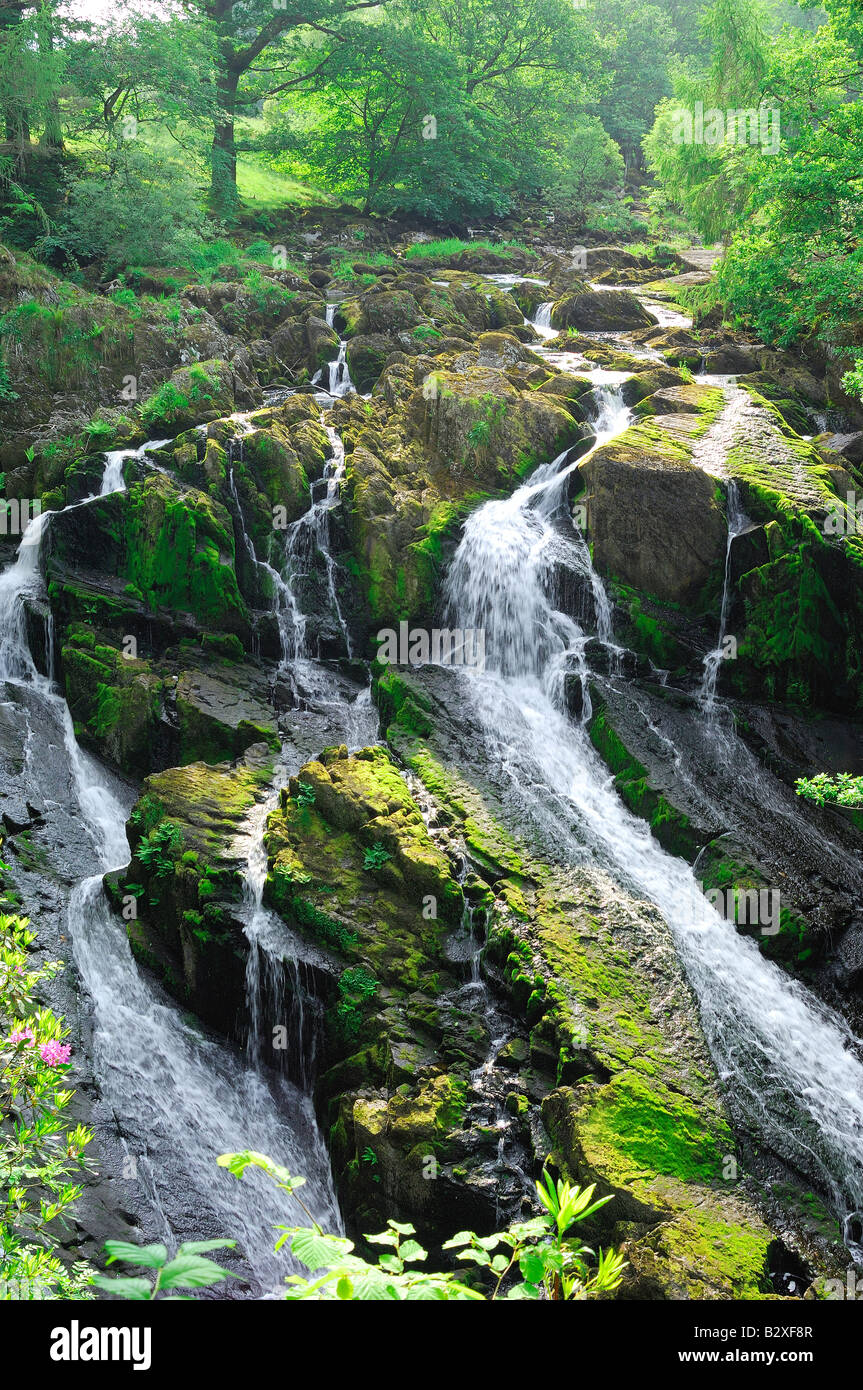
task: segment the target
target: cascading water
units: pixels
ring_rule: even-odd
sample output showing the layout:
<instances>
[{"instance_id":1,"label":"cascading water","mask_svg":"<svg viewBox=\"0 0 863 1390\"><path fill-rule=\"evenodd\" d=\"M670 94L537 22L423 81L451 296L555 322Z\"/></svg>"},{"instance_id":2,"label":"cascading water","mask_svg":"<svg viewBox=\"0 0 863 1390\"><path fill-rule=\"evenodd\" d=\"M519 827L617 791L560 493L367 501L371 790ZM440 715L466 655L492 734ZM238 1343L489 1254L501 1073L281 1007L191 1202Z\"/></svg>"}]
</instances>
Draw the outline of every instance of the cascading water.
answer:
<instances>
[{"instance_id":1,"label":"cascading water","mask_svg":"<svg viewBox=\"0 0 863 1390\"><path fill-rule=\"evenodd\" d=\"M344 617L336 586L337 565L332 552L330 529L330 513L340 502L340 490L345 471L345 449L339 435L332 426L326 424L325 429L333 452L326 464L321 482L312 485L310 507L288 530L286 544L286 569L292 589L297 580L317 564L319 558L323 559L330 604L339 625L347 655L352 658L353 652L349 629ZM295 657L307 656L304 646L305 626L304 620L295 651Z\"/></svg>"},{"instance_id":2,"label":"cascading water","mask_svg":"<svg viewBox=\"0 0 863 1390\"><path fill-rule=\"evenodd\" d=\"M564 711L558 674L568 661L583 665L584 633L577 623L552 607L552 570L566 555L572 568L589 566L589 555L579 534L549 525L549 511L559 515L562 476L545 467L509 500L488 502L469 517L446 581L449 622L486 630L486 669L460 672L461 692L484 735L487 757L501 765L523 816L545 837L549 852L572 862L598 863L626 888L656 904L670 925L681 960L699 1000L703 1026L736 1115L760 1144L765 1144L829 1194L850 1230L863 1204L863 1072L859 1044L841 1018L759 953L758 946L718 914L703 895L689 866L662 850L644 822L624 808L583 726L573 724Z\"/></svg>"},{"instance_id":3,"label":"cascading water","mask_svg":"<svg viewBox=\"0 0 863 1390\"><path fill-rule=\"evenodd\" d=\"M720 617L717 646L704 657L704 673L699 693L699 702L709 717L715 714L718 675L721 664L726 655L725 644L728 617L733 587L731 565L733 541L751 524L743 508L737 484L731 479L726 484L726 506L728 531L720 612Z\"/></svg>"},{"instance_id":4,"label":"cascading water","mask_svg":"<svg viewBox=\"0 0 863 1390\"><path fill-rule=\"evenodd\" d=\"M557 331L552 325L551 317L554 306L554 301L548 301L540 304L537 308L533 317L530 321L532 325L543 338L550 338L556 336Z\"/></svg>"},{"instance_id":5,"label":"cascading water","mask_svg":"<svg viewBox=\"0 0 863 1390\"><path fill-rule=\"evenodd\" d=\"M148 1197L148 1223L156 1234L181 1240L206 1235L235 1237L258 1290L274 1287L286 1266L273 1255L274 1225L285 1216L284 1202L274 1186L240 1184L215 1165L219 1152L254 1147L310 1179L304 1193L315 1216L332 1229L341 1227L327 1160L307 1098L286 1080L263 1077L230 1049L189 1026L137 971L123 925L109 909L99 873L78 882L69 899L68 930L83 986L93 1005L95 1067L103 1101L113 1112L124 1145ZM41 591L40 549L52 512L34 519L24 536L15 562L0 578L0 681L25 688L30 699L43 703L48 719L59 725L78 811L93 844L95 864L104 871L127 863L126 808L93 761L78 746L67 704L36 667L27 644L25 604ZM109 455L106 472L116 463Z\"/></svg>"},{"instance_id":6,"label":"cascading water","mask_svg":"<svg viewBox=\"0 0 863 1390\"><path fill-rule=\"evenodd\" d=\"M328 394L335 398L341 397L355 390L350 374L346 356L347 342L339 337L339 344L336 358L329 363L327 368L328 378ZM326 309L326 322L328 327L333 328L337 306L335 303L329 303ZM319 380L322 374L318 372L314 379L315 383Z\"/></svg>"},{"instance_id":7,"label":"cascading water","mask_svg":"<svg viewBox=\"0 0 863 1390\"><path fill-rule=\"evenodd\" d=\"M239 523L242 542L252 563L262 569L270 578L281 643L279 675L290 677L296 695L297 675L307 684L315 683L318 707L324 706L329 716L323 742L332 742L334 728L353 748L375 741L376 725L368 689L349 700L332 675L306 652L307 617L296 594L303 578L323 561L330 604L340 626L347 656L353 656L349 630L341 609L336 588L336 565L330 539L330 514L340 501L340 489L345 469L345 449L334 427L324 426L332 449L321 479L311 485L309 509L287 529L282 569L260 559L247 527L232 468L229 474L229 484ZM291 1036L286 1040L294 1073L305 1088L313 1077L318 1003L313 990L307 987L308 972L318 964L327 967L306 944L288 937L284 924L263 905L263 894L268 862L262 835L267 817L278 801L277 790L258 807L247 826L246 866L243 877L244 929L249 948L246 962L247 1052L251 1066L261 1073L267 1039L264 1017L265 1004ZM300 765L285 746L272 780L278 788Z\"/></svg>"}]
</instances>

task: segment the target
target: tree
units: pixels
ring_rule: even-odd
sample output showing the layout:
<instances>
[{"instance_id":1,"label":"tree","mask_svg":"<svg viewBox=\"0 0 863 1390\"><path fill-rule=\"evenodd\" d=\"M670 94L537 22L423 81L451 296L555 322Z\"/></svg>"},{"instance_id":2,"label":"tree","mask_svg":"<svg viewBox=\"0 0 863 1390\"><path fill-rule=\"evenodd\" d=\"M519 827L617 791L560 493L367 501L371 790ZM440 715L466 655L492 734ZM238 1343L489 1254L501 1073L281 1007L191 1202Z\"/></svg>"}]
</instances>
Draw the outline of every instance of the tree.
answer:
<instances>
[{"instance_id":1,"label":"tree","mask_svg":"<svg viewBox=\"0 0 863 1390\"><path fill-rule=\"evenodd\" d=\"M345 196L362 198L365 210L412 211L442 220L508 211L519 192L535 193L560 184L570 154L593 181L600 169L613 181L618 169L601 128L595 128L597 161L589 159L583 142L573 142L585 101L597 94L597 44L590 27L562 0L429 0L420 8L394 4L383 17L343 23L335 46L309 43L297 58L297 75L290 108L274 126L270 139L290 160L302 159L304 172Z\"/></svg>"},{"instance_id":2,"label":"tree","mask_svg":"<svg viewBox=\"0 0 863 1390\"><path fill-rule=\"evenodd\" d=\"M3 114L7 147L20 164L29 150L33 132L41 129L46 146L56 146L61 143L58 117L57 97L63 71L63 56L53 48L54 14L48 6L38 7L23 0L5 0L0 6L0 108Z\"/></svg>"},{"instance_id":3,"label":"tree","mask_svg":"<svg viewBox=\"0 0 863 1390\"><path fill-rule=\"evenodd\" d=\"M259 0L183 0L185 11L207 21L214 38L214 92L216 107L210 161L210 203L212 210L229 221L235 215L237 202L237 158L235 124L238 110L245 102L283 92L298 84L292 66L296 50L283 47L284 38L303 32L321 36L329 44L338 42L340 22L358 11L377 10L390 0L301 0Z\"/></svg>"},{"instance_id":4,"label":"tree","mask_svg":"<svg viewBox=\"0 0 863 1390\"><path fill-rule=\"evenodd\" d=\"M603 72L612 74L609 87L600 100L598 108L605 129L620 145L629 168L640 162L642 140L653 122L655 108L659 101L671 93L669 61L676 39L672 21L656 4L636 3L631 0L604 0L595 13L595 22L604 43Z\"/></svg>"}]
</instances>

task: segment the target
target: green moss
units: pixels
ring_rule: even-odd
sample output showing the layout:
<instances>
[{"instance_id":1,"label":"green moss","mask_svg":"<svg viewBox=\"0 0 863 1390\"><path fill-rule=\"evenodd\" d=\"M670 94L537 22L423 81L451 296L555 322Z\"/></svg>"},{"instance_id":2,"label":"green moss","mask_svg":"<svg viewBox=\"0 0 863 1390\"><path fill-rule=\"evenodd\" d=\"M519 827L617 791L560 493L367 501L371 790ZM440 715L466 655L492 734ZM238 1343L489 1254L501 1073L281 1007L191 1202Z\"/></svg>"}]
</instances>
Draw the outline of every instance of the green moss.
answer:
<instances>
[{"instance_id":1,"label":"green moss","mask_svg":"<svg viewBox=\"0 0 863 1390\"><path fill-rule=\"evenodd\" d=\"M142 593L150 608L166 607L174 613L190 612L206 626L226 631L248 631L249 622L246 607L237 587L233 527L227 511L205 493L190 490L178 491L174 482L158 473L130 487L126 512L124 577Z\"/></svg>"},{"instance_id":2,"label":"green moss","mask_svg":"<svg viewBox=\"0 0 863 1390\"><path fill-rule=\"evenodd\" d=\"M606 706L597 699L594 703L594 712L588 728L590 738L603 760L615 775L615 786L629 808L648 823L659 842L671 852L693 860L701 848L701 840L691 828L688 817L672 805L666 797L651 787L647 770L629 751L610 722Z\"/></svg>"},{"instance_id":3,"label":"green moss","mask_svg":"<svg viewBox=\"0 0 863 1390\"><path fill-rule=\"evenodd\" d=\"M721 1178L723 1156L734 1148L731 1135L723 1121L708 1128L695 1105L689 1100L654 1081L650 1084L630 1073L615 1077L599 1090L596 1099L583 1114L579 1131L586 1151L594 1164L602 1157L602 1170L611 1180L630 1182L634 1173L669 1174L683 1181L713 1182Z\"/></svg>"}]
</instances>

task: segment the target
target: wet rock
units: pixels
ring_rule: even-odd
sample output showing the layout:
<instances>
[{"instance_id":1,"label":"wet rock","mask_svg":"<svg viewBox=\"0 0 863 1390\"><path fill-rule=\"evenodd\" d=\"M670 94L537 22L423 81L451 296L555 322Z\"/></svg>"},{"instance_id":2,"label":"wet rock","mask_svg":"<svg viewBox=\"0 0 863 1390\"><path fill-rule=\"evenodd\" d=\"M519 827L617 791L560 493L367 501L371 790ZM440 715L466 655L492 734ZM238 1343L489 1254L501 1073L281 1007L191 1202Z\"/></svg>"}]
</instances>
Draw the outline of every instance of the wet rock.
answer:
<instances>
[{"instance_id":1,"label":"wet rock","mask_svg":"<svg viewBox=\"0 0 863 1390\"><path fill-rule=\"evenodd\" d=\"M617 575L626 583L664 600L693 606L716 568L722 563L726 545L727 529L714 481L692 462L691 450L667 430L657 431L647 425L633 428L589 456L578 468L586 486L587 528L599 572Z\"/></svg>"},{"instance_id":2,"label":"wet rock","mask_svg":"<svg viewBox=\"0 0 863 1390\"><path fill-rule=\"evenodd\" d=\"M616 291L577 291L557 301L552 311L552 325L560 329L572 327L584 332L608 332L638 328L653 323L651 316L634 295L626 290Z\"/></svg>"},{"instance_id":3,"label":"wet rock","mask_svg":"<svg viewBox=\"0 0 863 1390\"><path fill-rule=\"evenodd\" d=\"M326 323L323 319L310 315L306 322L306 334L308 345L308 361L309 369L312 374L324 368L326 364L335 359L338 353L339 343L338 335Z\"/></svg>"}]
</instances>

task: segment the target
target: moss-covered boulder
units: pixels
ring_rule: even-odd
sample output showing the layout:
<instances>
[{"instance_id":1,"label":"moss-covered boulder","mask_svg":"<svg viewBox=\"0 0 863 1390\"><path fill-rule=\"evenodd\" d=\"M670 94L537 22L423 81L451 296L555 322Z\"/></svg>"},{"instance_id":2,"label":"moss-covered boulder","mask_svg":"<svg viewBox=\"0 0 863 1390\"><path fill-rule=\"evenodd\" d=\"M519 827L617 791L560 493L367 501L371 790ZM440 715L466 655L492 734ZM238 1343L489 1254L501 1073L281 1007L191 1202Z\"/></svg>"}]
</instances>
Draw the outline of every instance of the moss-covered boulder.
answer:
<instances>
[{"instance_id":1,"label":"moss-covered boulder","mask_svg":"<svg viewBox=\"0 0 863 1390\"><path fill-rule=\"evenodd\" d=\"M197 422L229 414L239 402L252 404L254 399L229 363L215 360L178 368L165 383L142 404L141 413L146 426L154 432L178 432Z\"/></svg>"},{"instance_id":2,"label":"moss-covered boulder","mask_svg":"<svg viewBox=\"0 0 863 1390\"><path fill-rule=\"evenodd\" d=\"M388 365L370 403L340 401L334 417L345 444L347 463L348 532L352 554L339 556L347 571L355 576L365 600L365 621L370 640L379 628L410 616L429 618L434 608L443 557L453 548L461 519L482 497L510 492L533 465L550 459L581 438L583 430L571 409L532 388L522 375L520 388L501 370L474 367L475 353L463 371L448 368L454 357L446 353L442 358L421 357ZM522 349L507 338L506 349L516 356ZM521 372L533 365L520 359L514 365Z\"/></svg>"},{"instance_id":3,"label":"moss-covered boulder","mask_svg":"<svg viewBox=\"0 0 863 1390\"><path fill-rule=\"evenodd\" d=\"M126 826L133 857L126 869L106 876L108 895L125 922L132 950L142 965L154 971L175 999L230 1036L245 1038L245 960L248 949L241 920L242 878L248 846L247 820L257 801L264 797L272 773L273 753L264 745L256 745L238 763L213 766L200 762L151 775L144 781L140 797Z\"/></svg>"},{"instance_id":4,"label":"moss-covered boulder","mask_svg":"<svg viewBox=\"0 0 863 1390\"><path fill-rule=\"evenodd\" d=\"M163 709L163 682L159 672L147 661L99 640L92 627L86 624L71 624L60 652L66 696L79 739L97 749L101 755L125 771L140 775L151 768Z\"/></svg>"},{"instance_id":5,"label":"moss-covered boulder","mask_svg":"<svg viewBox=\"0 0 863 1390\"><path fill-rule=\"evenodd\" d=\"M655 424L649 417L590 455L578 469L586 488L580 500L586 507L587 529L597 569L657 598L695 608L709 585L719 585L727 538L723 492L716 480L699 467L693 456L693 436L706 430L723 405L722 393L704 388L677 387L673 391L688 391L685 414L659 416Z\"/></svg>"},{"instance_id":6,"label":"moss-covered boulder","mask_svg":"<svg viewBox=\"0 0 863 1390\"><path fill-rule=\"evenodd\" d=\"M511 1071L492 1057L484 1002L462 983L466 961L452 947L469 944L464 928L465 898L454 860L427 829L420 807L386 751L371 747L349 757L345 747L327 750L292 779L267 823L268 874L264 899L280 912L288 926L334 956L339 982L326 1007L316 1094L328 1128L330 1148L342 1203L353 1229L366 1230L393 1217L416 1222L426 1240L441 1244L461 1223L488 1230L500 1199L506 1208L509 1197L488 1168L499 1138L486 1117L495 1094L501 1107L513 1084ZM489 1060L487 1092L483 1098L471 1093L471 1068ZM478 908L484 896L481 885L464 884Z\"/></svg>"},{"instance_id":7,"label":"moss-covered boulder","mask_svg":"<svg viewBox=\"0 0 863 1390\"><path fill-rule=\"evenodd\" d=\"M574 328L582 332L609 332L642 328L655 322L635 295L625 290L599 291L580 289L556 301L552 310L551 321L553 326L558 329Z\"/></svg>"}]
</instances>

